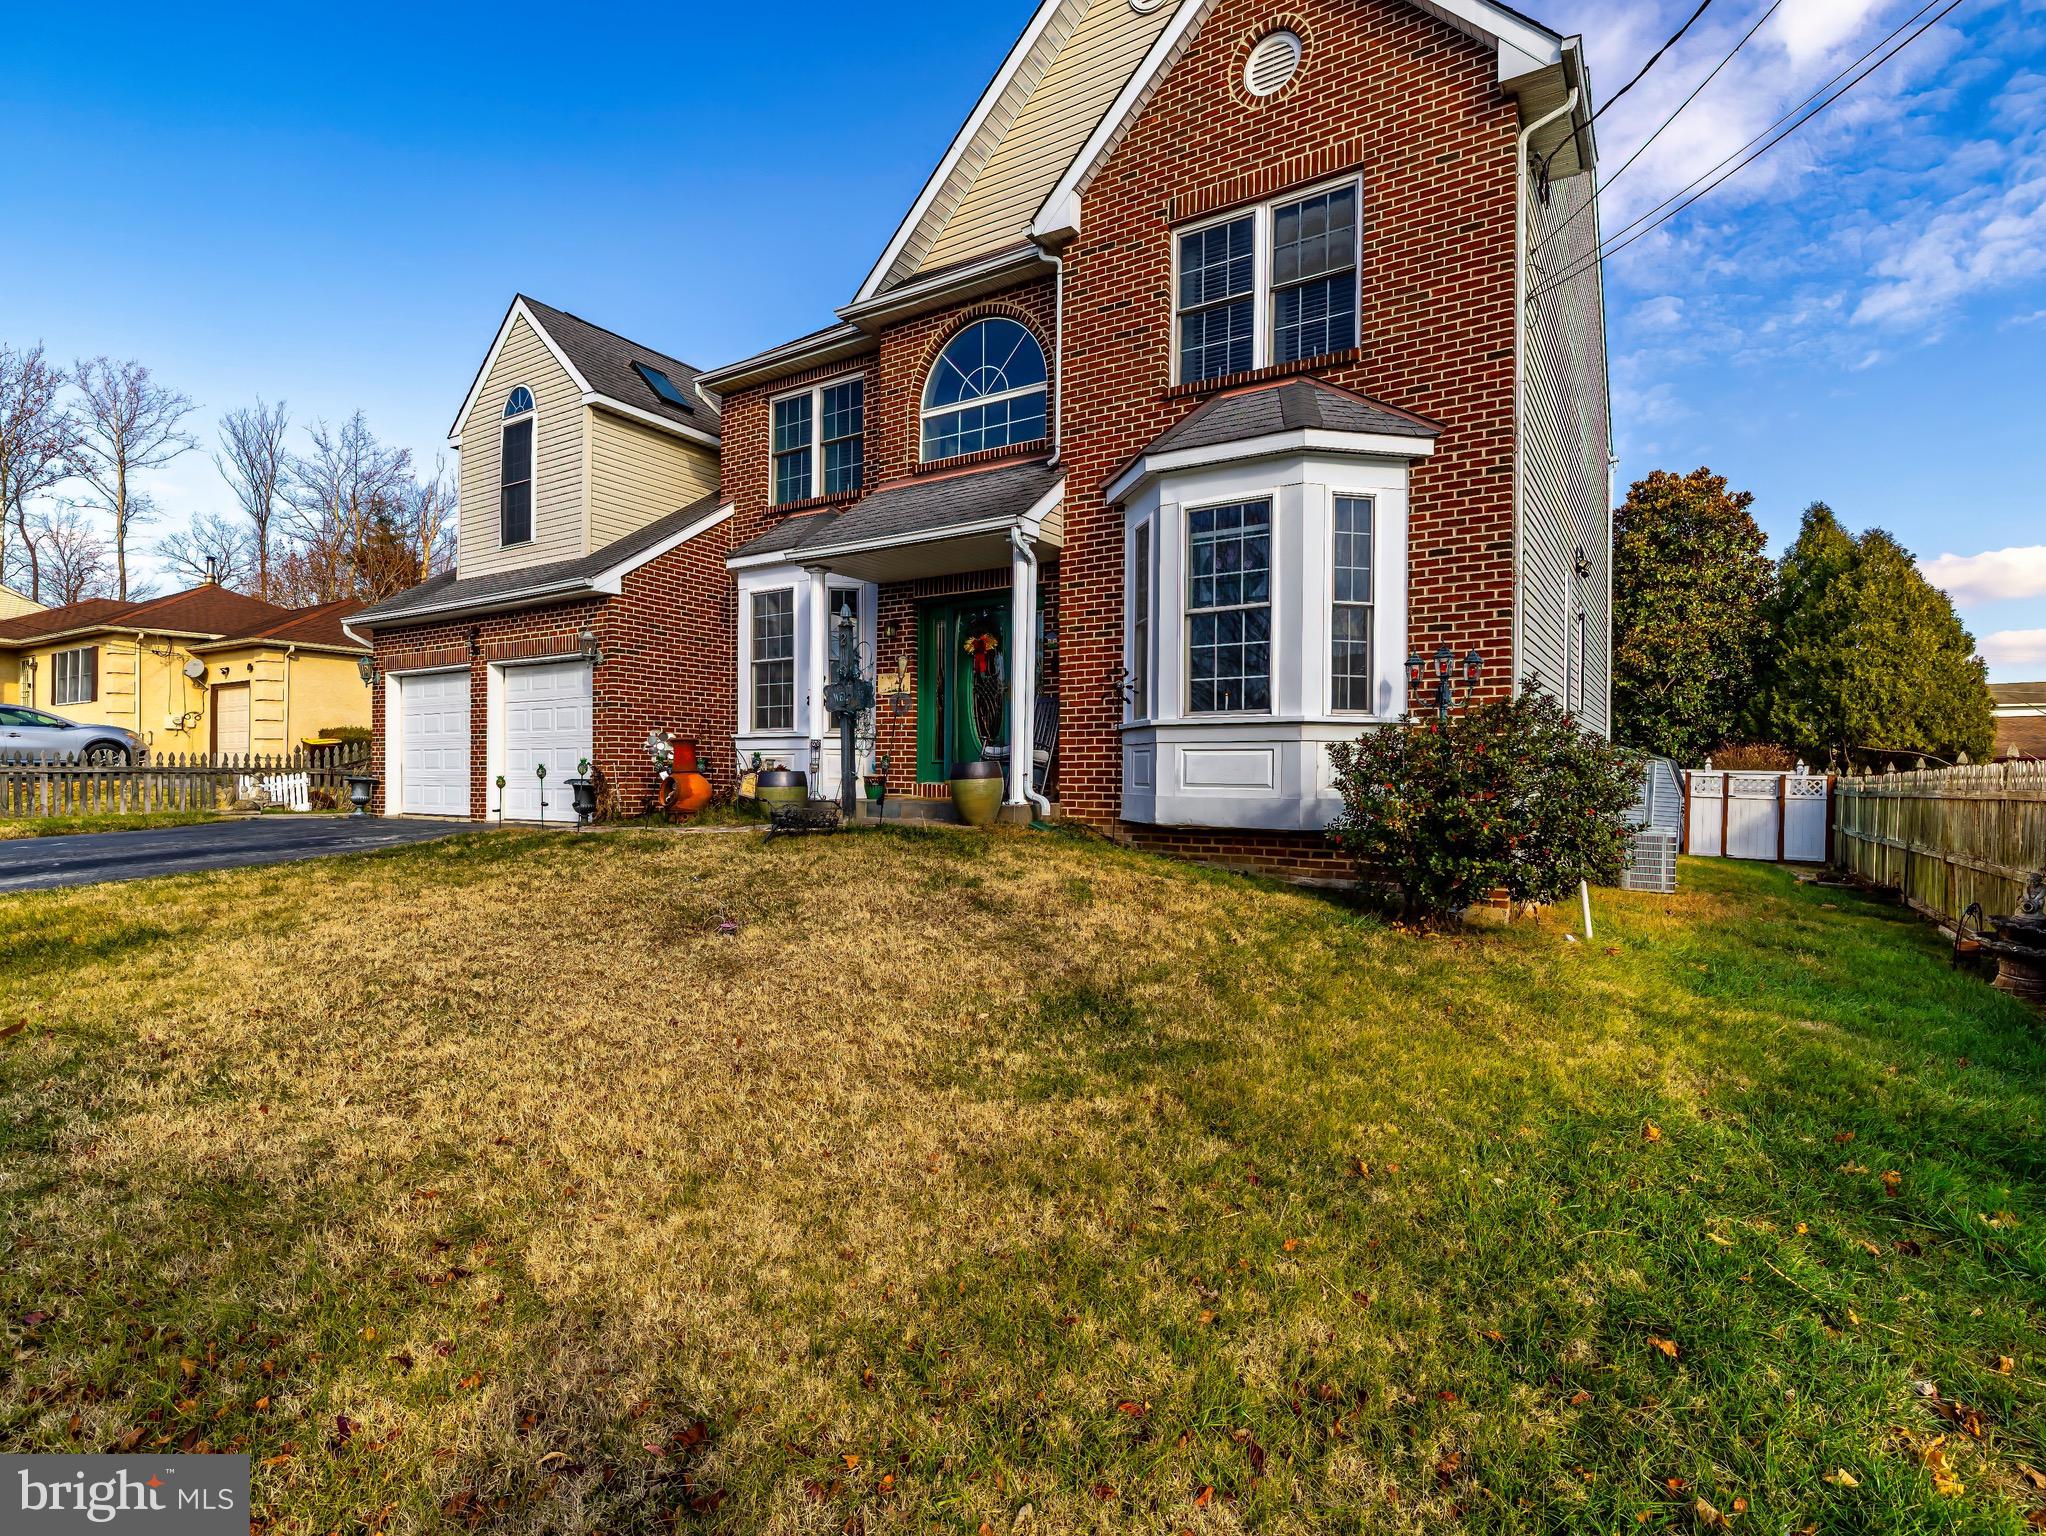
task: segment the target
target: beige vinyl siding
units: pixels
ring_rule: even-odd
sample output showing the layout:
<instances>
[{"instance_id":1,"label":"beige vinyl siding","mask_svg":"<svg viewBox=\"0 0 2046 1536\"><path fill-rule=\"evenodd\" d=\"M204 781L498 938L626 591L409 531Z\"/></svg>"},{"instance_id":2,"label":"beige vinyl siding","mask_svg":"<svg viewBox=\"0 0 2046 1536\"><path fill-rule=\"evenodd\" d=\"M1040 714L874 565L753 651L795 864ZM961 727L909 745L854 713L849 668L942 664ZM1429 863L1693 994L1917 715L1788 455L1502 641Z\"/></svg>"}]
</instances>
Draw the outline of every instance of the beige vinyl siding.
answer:
<instances>
[{"instance_id":1,"label":"beige vinyl siding","mask_svg":"<svg viewBox=\"0 0 2046 1536\"><path fill-rule=\"evenodd\" d=\"M576 384L522 314L515 316L461 432L458 573L465 578L585 555L583 428L585 410ZM511 390L522 384L532 392L537 406L532 541L506 549L499 547L499 478L502 411Z\"/></svg>"},{"instance_id":2,"label":"beige vinyl siding","mask_svg":"<svg viewBox=\"0 0 2046 1536\"><path fill-rule=\"evenodd\" d=\"M42 610L42 606L11 588L0 585L0 620L17 617Z\"/></svg>"},{"instance_id":3,"label":"beige vinyl siding","mask_svg":"<svg viewBox=\"0 0 2046 1536\"><path fill-rule=\"evenodd\" d=\"M1592 175L1581 173L1552 181L1546 206L1532 180L1527 191L1530 261L1524 366L1526 387L1522 443L1521 672L1539 671L1544 690L1567 702L1573 617L1580 607L1587 619L1588 641L1582 663L1583 722L1589 729L1609 731L1608 686L1611 652L1608 582L1609 415L1600 272L1590 259L1596 249L1597 213L1584 207L1593 194ZM1589 556L1590 573L1579 579L1572 570L1579 547Z\"/></svg>"},{"instance_id":4,"label":"beige vinyl siding","mask_svg":"<svg viewBox=\"0 0 2046 1536\"><path fill-rule=\"evenodd\" d=\"M589 411L589 540L593 551L719 489L718 457L704 447L593 407Z\"/></svg>"},{"instance_id":5,"label":"beige vinyl siding","mask_svg":"<svg viewBox=\"0 0 2046 1536\"><path fill-rule=\"evenodd\" d=\"M1021 103L993 114L953 179L965 189L935 204L927 221L930 230L911 243L904 271L928 271L1012 246L1023 238L1035 214L1170 19L1174 7L1164 4L1148 14L1134 13L1125 0L1074 0L1047 30L1035 68L1021 71L1009 94L1026 91Z\"/></svg>"}]
</instances>

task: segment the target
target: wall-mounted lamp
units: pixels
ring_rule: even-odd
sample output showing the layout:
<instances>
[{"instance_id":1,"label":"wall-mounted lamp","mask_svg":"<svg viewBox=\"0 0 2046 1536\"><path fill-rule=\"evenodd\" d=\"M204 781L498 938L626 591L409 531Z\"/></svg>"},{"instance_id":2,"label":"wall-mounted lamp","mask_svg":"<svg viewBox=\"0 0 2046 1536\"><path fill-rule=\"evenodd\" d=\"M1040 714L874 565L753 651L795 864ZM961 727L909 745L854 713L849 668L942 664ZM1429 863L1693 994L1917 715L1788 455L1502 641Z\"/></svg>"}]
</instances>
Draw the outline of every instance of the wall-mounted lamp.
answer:
<instances>
[{"instance_id":1,"label":"wall-mounted lamp","mask_svg":"<svg viewBox=\"0 0 2046 1536\"><path fill-rule=\"evenodd\" d=\"M1580 579L1588 578L1592 570L1592 565L1588 552L1580 545L1574 552L1573 566L1576 576Z\"/></svg>"},{"instance_id":2,"label":"wall-mounted lamp","mask_svg":"<svg viewBox=\"0 0 2046 1536\"><path fill-rule=\"evenodd\" d=\"M578 650L581 659L593 667L601 665L604 656L597 634L592 627L585 626L578 636Z\"/></svg>"},{"instance_id":3,"label":"wall-mounted lamp","mask_svg":"<svg viewBox=\"0 0 2046 1536\"><path fill-rule=\"evenodd\" d=\"M1478 651L1472 650L1459 663L1452 649L1445 642L1431 659L1414 653L1407 660L1406 669L1410 686L1418 691L1431 669L1437 677L1436 698L1439 719L1447 721L1455 704L1453 674L1460 669L1465 679L1464 702L1466 706L1483 670L1483 657Z\"/></svg>"},{"instance_id":4,"label":"wall-mounted lamp","mask_svg":"<svg viewBox=\"0 0 2046 1536\"><path fill-rule=\"evenodd\" d=\"M372 656L365 654L358 656L357 665L358 673L365 686L373 686L376 674L375 664Z\"/></svg>"}]
</instances>

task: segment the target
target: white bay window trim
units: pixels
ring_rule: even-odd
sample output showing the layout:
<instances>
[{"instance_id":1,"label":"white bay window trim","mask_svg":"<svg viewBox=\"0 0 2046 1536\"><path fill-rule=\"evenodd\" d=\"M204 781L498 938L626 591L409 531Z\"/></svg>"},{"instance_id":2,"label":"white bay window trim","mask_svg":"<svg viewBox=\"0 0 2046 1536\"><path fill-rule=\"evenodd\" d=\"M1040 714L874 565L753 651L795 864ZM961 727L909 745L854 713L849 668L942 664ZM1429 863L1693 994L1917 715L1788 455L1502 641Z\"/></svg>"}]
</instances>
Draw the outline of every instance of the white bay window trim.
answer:
<instances>
[{"instance_id":1,"label":"white bay window trim","mask_svg":"<svg viewBox=\"0 0 2046 1536\"><path fill-rule=\"evenodd\" d=\"M1254 460L1214 457L1209 463L1163 474L1143 474L1125 503L1125 670L1137 674L1135 603L1137 529L1149 526L1153 563L1150 647L1143 659L1155 703L1149 717L1133 699L1123 728L1123 819L1156 824L1271 830L1319 830L1340 806L1326 749L1375 723L1396 720L1406 708L1408 461L1427 451L1410 443L1398 458L1301 453ZM1270 709L1198 714L1190 708L1188 516L1202 507L1261 499L1271 502ZM1368 499L1372 509L1370 710L1340 712L1333 707L1334 528L1337 497Z\"/></svg>"},{"instance_id":2,"label":"white bay window trim","mask_svg":"<svg viewBox=\"0 0 2046 1536\"><path fill-rule=\"evenodd\" d=\"M813 795L836 795L840 744L822 703L824 667L829 654L828 624L840 591L855 593L860 644L872 655L877 633L878 586L811 566L784 564L737 571L737 667L734 679L739 727L733 741L742 773L754 755L799 771L810 771L810 742L819 742L820 766L810 783ZM753 618L758 595L789 592L793 615L793 717L786 728L760 728L753 714L754 653ZM856 777L864 772L864 764L855 764Z\"/></svg>"}]
</instances>

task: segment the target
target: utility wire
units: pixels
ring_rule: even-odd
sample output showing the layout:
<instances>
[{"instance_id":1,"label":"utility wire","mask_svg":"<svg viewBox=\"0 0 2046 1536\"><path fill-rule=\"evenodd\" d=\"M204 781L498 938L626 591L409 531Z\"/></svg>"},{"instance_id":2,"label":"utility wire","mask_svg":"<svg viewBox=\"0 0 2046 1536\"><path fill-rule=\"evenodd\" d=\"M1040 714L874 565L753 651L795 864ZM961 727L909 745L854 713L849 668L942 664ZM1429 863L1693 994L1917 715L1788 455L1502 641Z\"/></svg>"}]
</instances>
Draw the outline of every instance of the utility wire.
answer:
<instances>
[{"instance_id":1,"label":"utility wire","mask_svg":"<svg viewBox=\"0 0 2046 1536\"><path fill-rule=\"evenodd\" d=\"M1949 0L1945 7L1916 30L1801 117L1796 116L1843 77L1851 72L1939 4L1939 0L1929 0L1928 4L1893 31L1884 39L1768 128L1706 172L1604 241L1600 249L1560 276L1544 284L1529 297L1540 297L1580 277L1686 209L1789 137L1957 9L1966 0ZM1784 130L1755 152L1715 177L1713 173L1720 170L1779 129Z\"/></svg>"},{"instance_id":2,"label":"utility wire","mask_svg":"<svg viewBox=\"0 0 2046 1536\"><path fill-rule=\"evenodd\" d=\"M1586 122L1591 123L1626 95L1685 34L1710 6L1713 0L1702 0L1696 9L1677 31L1653 54L1632 79L1595 111Z\"/></svg>"},{"instance_id":3,"label":"utility wire","mask_svg":"<svg viewBox=\"0 0 2046 1536\"><path fill-rule=\"evenodd\" d=\"M1625 162L1598 186L1597 191L1601 195L1630 168L1697 98L1780 8L1784 0L1771 0L1769 6L1733 47L1628 158ZM1530 258L1550 241L1563 233L1594 205L1588 198L1563 223L1539 238L1529 251Z\"/></svg>"}]
</instances>

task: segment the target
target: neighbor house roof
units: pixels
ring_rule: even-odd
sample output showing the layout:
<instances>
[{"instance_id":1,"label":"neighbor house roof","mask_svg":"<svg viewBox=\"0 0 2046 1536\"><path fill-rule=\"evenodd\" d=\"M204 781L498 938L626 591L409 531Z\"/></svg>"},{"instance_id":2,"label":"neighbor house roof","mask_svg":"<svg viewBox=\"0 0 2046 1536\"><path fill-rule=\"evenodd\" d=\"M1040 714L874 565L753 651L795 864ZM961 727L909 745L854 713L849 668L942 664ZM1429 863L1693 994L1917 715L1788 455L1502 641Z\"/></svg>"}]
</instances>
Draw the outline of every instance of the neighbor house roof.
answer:
<instances>
[{"instance_id":1,"label":"neighbor house roof","mask_svg":"<svg viewBox=\"0 0 2046 1536\"><path fill-rule=\"evenodd\" d=\"M128 602L97 598L0 621L0 644L30 644L109 631L149 633L192 637L208 644L257 642L332 646L354 650L360 645L341 632L341 622L360 605L353 600L306 608L286 608L216 585L205 585L155 598Z\"/></svg>"},{"instance_id":2,"label":"neighbor house roof","mask_svg":"<svg viewBox=\"0 0 2046 1536\"><path fill-rule=\"evenodd\" d=\"M1990 684L1989 689L1994 705L1999 708L2021 708L2034 707L2046 711L2046 681Z\"/></svg>"},{"instance_id":3,"label":"neighbor house roof","mask_svg":"<svg viewBox=\"0 0 2046 1536\"><path fill-rule=\"evenodd\" d=\"M586 556L460 579L451 571L348 616L347 627L354 632L401 627L431 617L464 612L495 611L551 601L559 601L594 592L615 593L617 580L625 573L725 520L731 513L712 494L637 529Z\"/></svg>"},{"instance_id":4,"label":"neighbor house roof","mask_svg":"<svg viewBox=\"0 0 2046 1536\"><path fill-rule=\"evenodd\" d=\"M1023 463L900 480L882 485L850 507L838 513L795 515L733 552L732 561L751 561L776 553L797 559L850 548L919 541L1022 518L1050 496L1062 482L1064 471L1041 459Z\"/></svg>"}]
</instances>

